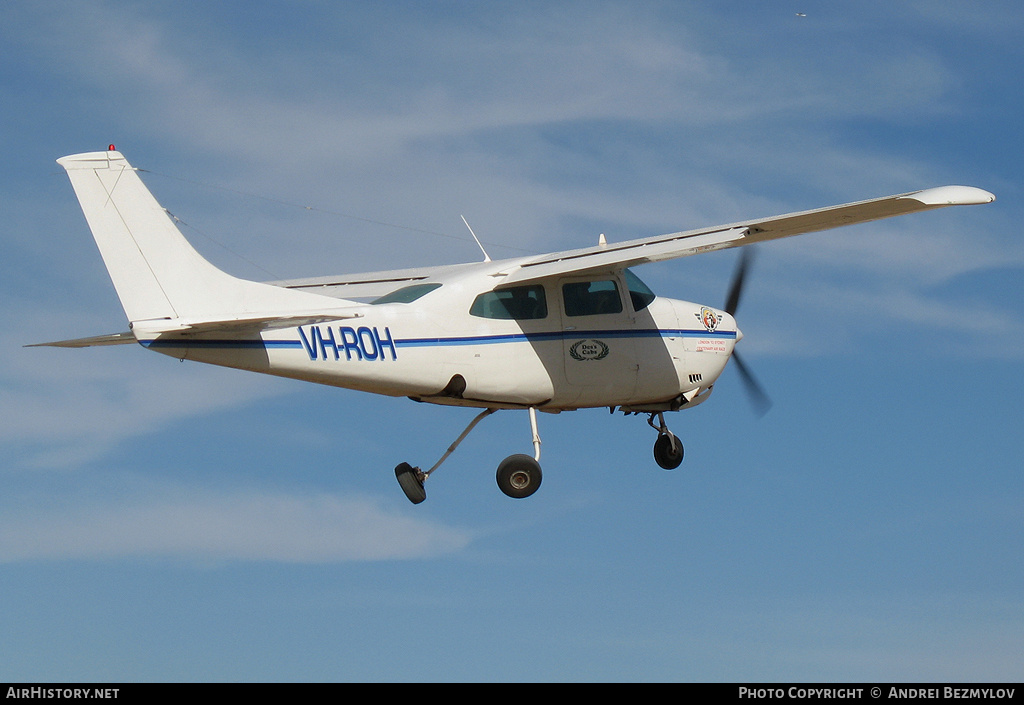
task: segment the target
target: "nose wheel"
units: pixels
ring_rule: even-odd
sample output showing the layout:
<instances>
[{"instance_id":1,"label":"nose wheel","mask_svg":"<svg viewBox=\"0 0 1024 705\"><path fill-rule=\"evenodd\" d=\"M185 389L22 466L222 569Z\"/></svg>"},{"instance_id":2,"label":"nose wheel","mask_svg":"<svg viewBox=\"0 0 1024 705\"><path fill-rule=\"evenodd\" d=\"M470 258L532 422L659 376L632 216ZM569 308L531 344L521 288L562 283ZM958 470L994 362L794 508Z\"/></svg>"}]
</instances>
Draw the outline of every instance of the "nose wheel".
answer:
<instances>
[{"instance_id":1,"label":"nose wheel","mask_svg":"<svg viewBox=\"0 0 1024 705\"><path fill-rule=\"evenodd\" d=\"M654 458L660 467L667 470L676 469L681 464L684 454L683 446L679 439L666 427L662 413L651 414L648 420L649 425L656 429L659 434L653 449ZM659 424L655 427L654 416L658 416Z\"/></svg>"},{"instance_id":2,"label":"nose wheel","mask_svg":"<svg viewBox=\"0 0 1024 705\"><path fill-rule=\"evenodd\" d=\"M658 465L663 469L670 470L677 468L681 464L684 453L683 447L679 439L670 433L659 435L654 445L653 454Z\"/></svg>"}]
</instances>

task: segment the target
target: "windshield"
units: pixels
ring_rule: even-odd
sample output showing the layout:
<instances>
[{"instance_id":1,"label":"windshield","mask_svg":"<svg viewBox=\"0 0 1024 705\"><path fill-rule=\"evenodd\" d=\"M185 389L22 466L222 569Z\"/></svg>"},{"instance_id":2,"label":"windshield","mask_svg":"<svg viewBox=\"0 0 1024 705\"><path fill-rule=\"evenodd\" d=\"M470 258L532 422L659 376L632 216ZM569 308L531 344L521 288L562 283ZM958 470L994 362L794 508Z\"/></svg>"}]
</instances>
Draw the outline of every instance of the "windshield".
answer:
<instances>
[{"instance_id":1,"label":"windshield","mask_svg":"<svg viewBox=\"0 0 1024 705\"><path fill-rule=\"evenodd\" d=\"M424 283L403 287L370 302L373 305L389 303L410 303L418 299L441 286L439 283Z\"/></svg>"},{"instance_id":2,"label":"windshield","mask_svg":"<svg viewBox=\"0 0 1024 705\"><path fill-rule=\"evenodd\" d=\"M656 297L652 290L630 270L626 269L624 273L634 311L640 311L647 307Z\"/></svg>"}]
</instances>

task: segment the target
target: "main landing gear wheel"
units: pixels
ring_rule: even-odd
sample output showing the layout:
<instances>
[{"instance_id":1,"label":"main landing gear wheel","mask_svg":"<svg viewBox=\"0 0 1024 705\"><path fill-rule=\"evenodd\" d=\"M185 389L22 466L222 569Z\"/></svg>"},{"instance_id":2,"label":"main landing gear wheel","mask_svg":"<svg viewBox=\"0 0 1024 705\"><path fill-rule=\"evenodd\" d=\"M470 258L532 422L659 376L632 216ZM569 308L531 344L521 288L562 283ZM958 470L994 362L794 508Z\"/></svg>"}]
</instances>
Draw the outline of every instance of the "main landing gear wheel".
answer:
<instances>
[{"instance_id":1,"label":"main landing gear wheel","mask_svg":"<svg viewBox=\"0 0 1024 705\"><path fill-rule=\"evenodd\" d=\"M540 486L542 479L540 464L532 457L521 453L507 457L499 466L496 475L497 484L503 493L512 498L525 498L533 494Z\"/></svg>"},{"instance_id":2,"label":"main landing gear wheel","mask_svg":"<svg viewBox=\"0 0 1024 705\"><path fill-rule=\"evenodd\" d=\"M678 468L683 459L684 451L682 444L677 437L669 433L662 433L658 437L654 445L653 451L655 460L660 467L667 470L672 470Z\"/></svg>"},{"instance_id":3,"label":"main landing gear wheel","mask_svg":"<svg viewBox=\"0 0 1024 705\"><path fill-rule=\"evenodd\" d=\"M409 500L414 504L418 504L422 502L426 499L426 494L421 475L422 475L418 468L414 468L407 463L404 462L395 467L395 474L402 489Z\"/></svg>"},{"instance_id":4,"label":"main landing gear wheel","mask_svg":"<svg viewBox=\"0 0 1024 705\"><path fill-rule=\"evenodd\" d=\"M535 451L534 457L520 454L509 456L499 466L497 472L497 482L502 492L511 498L524 498L533 494L541 485L541 472L539 463L541 442L537 428L536 408L529 408L533 444ZM483 418L493 413L498 409L490 408L482 411L472 420L462 433L437 462L432 467L425 471L406 463L399 464L395 469L396 478L407 498L414 504L419 504L426 499L424 484L427 478L450 456L469 433Z\"/></svg>"}]
</instances>

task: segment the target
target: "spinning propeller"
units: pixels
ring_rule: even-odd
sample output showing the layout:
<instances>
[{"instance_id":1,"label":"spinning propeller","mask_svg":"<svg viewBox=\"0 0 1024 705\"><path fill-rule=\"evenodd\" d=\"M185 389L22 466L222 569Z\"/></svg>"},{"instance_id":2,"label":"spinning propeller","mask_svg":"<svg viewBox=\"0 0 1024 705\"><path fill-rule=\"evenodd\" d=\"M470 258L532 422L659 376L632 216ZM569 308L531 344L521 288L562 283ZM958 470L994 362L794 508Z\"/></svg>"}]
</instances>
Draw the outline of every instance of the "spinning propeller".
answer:
<instances>
[{"instance_id":1,"label":"spinning propeller","mask_svg":"<svg viewBox=\"0 0 1024 705\"><path fill-rule=\"evenodd\" d=\"M734 348L732 356L756 413L760 416L764 415L772 405L771 401L738 353ZM734 317L740 300L745 278L753 256L753 249L745 246L741 251L740 259L729 291L724 310Z\"/></svg>"}]
</instances>

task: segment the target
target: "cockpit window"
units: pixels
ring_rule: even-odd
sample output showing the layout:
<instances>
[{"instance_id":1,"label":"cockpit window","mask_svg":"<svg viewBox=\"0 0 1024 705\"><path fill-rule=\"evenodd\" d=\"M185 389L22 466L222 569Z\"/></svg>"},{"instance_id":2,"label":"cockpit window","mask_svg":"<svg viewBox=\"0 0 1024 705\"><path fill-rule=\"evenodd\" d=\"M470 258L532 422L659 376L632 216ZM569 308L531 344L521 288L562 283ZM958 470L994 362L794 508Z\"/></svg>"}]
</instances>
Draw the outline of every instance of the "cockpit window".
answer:
<instances>
[{"instance_id":1,"label":"cockpit window","mask_svg":"<svg viewBox=\"0 0 1024 705\"><path fill-rule=\"evenodd\" d=\"M624 273L634 311L638 312L648 306L657 296L633 273L627 268Z\"/></svg>"},{"instance_id":2,"label":"cockpit window","mask_svg":"<svg viewBox=\"0 0 1024 705\"><path fill-rule=\"evenodd\" d=\"M437 288L441 287L441 283L424 283L403 287L370 302L373 305L389 303L410 303L418 299Z\"/></svg>"},{"instance_id":3,"label":"cockpit window","mask_svg":"<svg viewBox=\"0 0 1024 705\"><path fill-rule=\"evenodd\" d=\"M566 316L579 316L620 313L622 309L622 303L615 280L599 280L599 281L567 283L563 285L562 290Z\"/></svg>"},{"instance_id":4,"label":"cockpit window","mask_svg":"<svg viewBox=\"0 0 1024 705\"><path fill-rule=\"evenodd\" d=\"M471 315L484 318L510 320L544 319L547 315L547 308L543 286L537 285L506 288L484 293L476 297L470 310Z\"/></svg>"}]
</instances>

